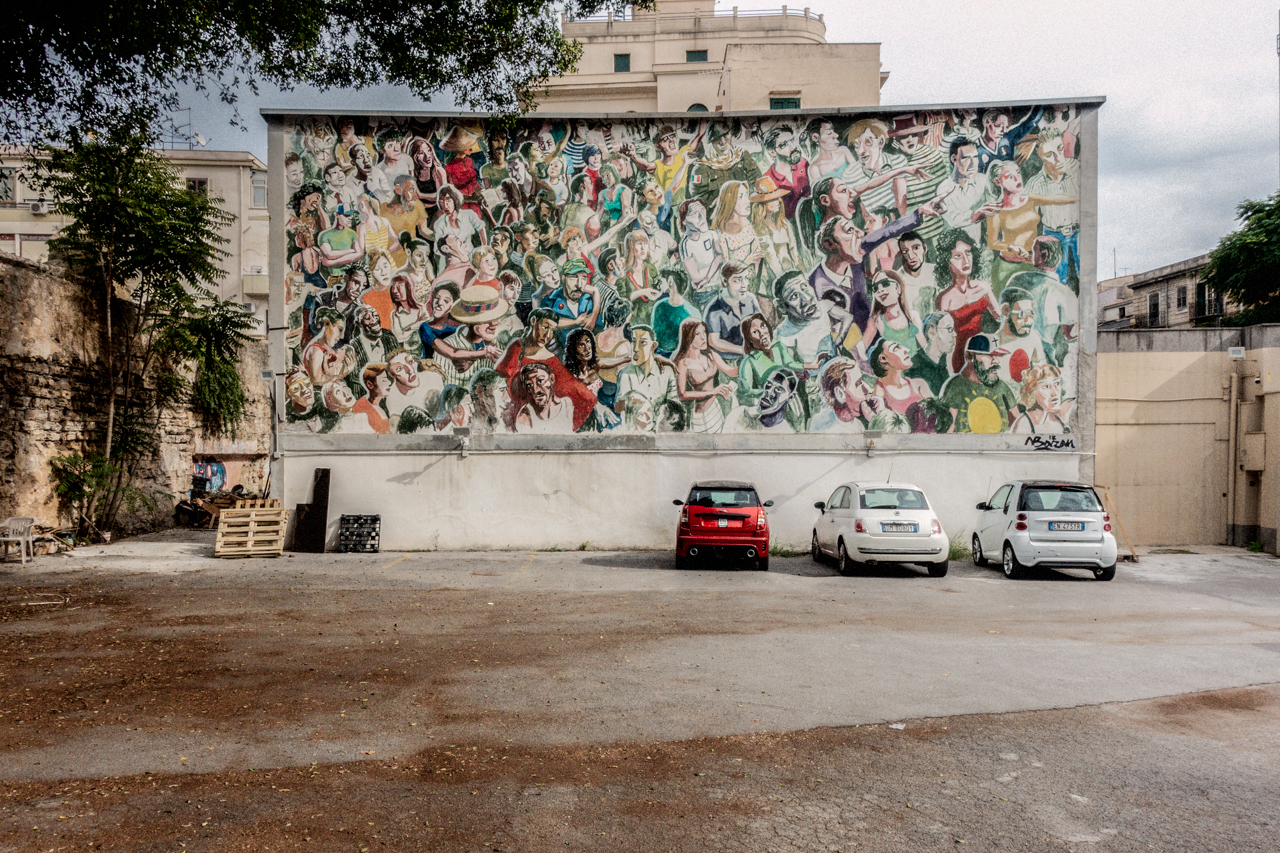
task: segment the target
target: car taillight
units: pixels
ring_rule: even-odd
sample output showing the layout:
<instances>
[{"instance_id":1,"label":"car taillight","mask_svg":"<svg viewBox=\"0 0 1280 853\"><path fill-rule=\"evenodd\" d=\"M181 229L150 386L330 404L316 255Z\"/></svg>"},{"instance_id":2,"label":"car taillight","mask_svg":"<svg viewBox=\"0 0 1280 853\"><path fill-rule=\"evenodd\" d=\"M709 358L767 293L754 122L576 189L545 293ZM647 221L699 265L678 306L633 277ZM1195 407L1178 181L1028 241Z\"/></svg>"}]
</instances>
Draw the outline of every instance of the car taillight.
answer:
<instances>
[{"instance_id":1,"label":"car taillight","mask_svg":"<svg viewBox=\"0 0 1280 853\"><path fill-rule=\"evenodd\" d=\"M1018 521L1022 521L1025 522L1028 518L1027 513L1018 513L1016 517Z\"/></svg>"},{"instance_id":2,"label":"car taillight","mask_svg":"<svg viewBox=\"0 0 1280 853\"><path fill-rule=\"evenodd\" d=\"M764 529L766 525L766 517L764 511L758 512L756 528L757 530Z\"/></svg>"},{"instance_id":3,"label":"car taillight","mask_svg":"<svg viewBox=\"0 0 1280 853\"><path fill-rule=\"evenodd\" d=\"M1028 524L1024 521L1018 521L1015 525L1015 529L1019 531L1024 531L1028 529Z\"/></svg>"},{"instance_id":4,"label":"car taillight","mask_svg":"<svg viewBox=\"0 0 1280 853\"><path fill-rule=\"evenodd\" d=\"M931 529L934 534L942 534L942 529L940 523L936 518L931 521Z\"/></svg>"},{"instance_id":5,"label":"car taillight","mask_svg":"<svg viewBox=\"0 0 1280 853\"><path fill-rule=\"evenodd\" d=\"M1109 532L1113 529L1110 523L1104 523L1103 528L1105 532Z\"/></svg>"},{"instance_id":6,"label":"car taillight","mask_svg":"<svg viewBox=\"0 0 1280 853\"><path fill-rule=\"evenodd\" d=\"M855 519L854 529L856 533L864 533L866 532L864 523L862 519Z\"/></svg>"},{"instance_id":7,"label":"car taillight","mask_svg":"<svg viewBox=\"0 0 1280 853\"><path fill-rule=\"evenodd\" d=\"M1109 522L1110 518L1109 513L1104 513L1103 517L1103 521L1105 522Z\"/></svg>"},{"instance_id":8,"label":"car taillight","mask_svg":"<svg viewBox=\"0 0 1280 853\"><path fill-rule=\"evenodd\" d=\"M680 526L687 527L689 526L689 520L688 509L686 506L682 511L680 521Z\"/></svg>"}]
</instances>

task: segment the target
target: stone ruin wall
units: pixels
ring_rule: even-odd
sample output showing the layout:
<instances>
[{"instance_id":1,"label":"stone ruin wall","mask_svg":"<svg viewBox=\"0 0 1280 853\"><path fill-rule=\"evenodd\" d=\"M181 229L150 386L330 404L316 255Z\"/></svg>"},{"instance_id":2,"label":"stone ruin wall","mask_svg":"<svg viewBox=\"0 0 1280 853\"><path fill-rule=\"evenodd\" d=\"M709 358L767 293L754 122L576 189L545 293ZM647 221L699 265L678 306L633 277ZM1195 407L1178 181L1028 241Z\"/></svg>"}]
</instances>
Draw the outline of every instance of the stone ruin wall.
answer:
<instances>
[{"instance_id":1,"label":"stone ruin wall","mask_svg":"<svg viewBox=\"0 0 1280 853\"><path fill-rule=\"evenodd\" d=\"M9 307L0 320L0 517L34 516L40 524L71 524L69 512L55 497L49 462L56 456L82 451L105 430L106 410L101 361L103 334L99 307L82 286L62 278L56 264L37 264L0 251L0 298ZM135 484L155 496L156 508L122 512L116 526L119 533L130 533L171 526L173 502L188 491L196 461L220 461L228 472L228 487L239 482L251 491L261 490L266 473L270 441L271 402L260 373L267 365L265 341L254 340L241 356L249 407L236 439L215 439L203 434L194 416L187 412L170 414L162 420L159 452L145 463Z\"/></svg>"}]
</instances>

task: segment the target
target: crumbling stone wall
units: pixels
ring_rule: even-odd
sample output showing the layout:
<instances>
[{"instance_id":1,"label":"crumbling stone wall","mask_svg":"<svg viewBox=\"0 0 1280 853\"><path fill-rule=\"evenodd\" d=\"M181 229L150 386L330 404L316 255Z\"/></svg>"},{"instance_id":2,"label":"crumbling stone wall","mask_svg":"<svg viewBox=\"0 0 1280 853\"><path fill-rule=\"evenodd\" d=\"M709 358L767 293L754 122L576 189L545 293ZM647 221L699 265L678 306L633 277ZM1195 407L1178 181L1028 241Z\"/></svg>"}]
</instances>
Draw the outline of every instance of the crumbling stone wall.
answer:
<instances>
[{"instance_id":1,"label":"crumbling stone wall","mask_svg":"<svg viewBox=\"0 0 1280 853\"><path fill-rule=\"evenodd\" d=\"M32 516L44 524L71 523L54 492L49 463L56 456L86 450L105 430L106 399L101 358L103 339L100 308L82 286L64 279L57 265L38 264L0 251L0 372L0 519L13 515ZM157 506L122 513L117 530L131 533L171 524L173 502L190 488L193 459L229 459L242 474L239 480L251 491L262 488L270 445L270 399L259 373L267 364L265 341L253 341L246 348L241 364L250 406L236 440L207 437L189 412L172 413L161 420L159 451L144 463L134 484L155 495Z\"/></svg>"}]
</instances>

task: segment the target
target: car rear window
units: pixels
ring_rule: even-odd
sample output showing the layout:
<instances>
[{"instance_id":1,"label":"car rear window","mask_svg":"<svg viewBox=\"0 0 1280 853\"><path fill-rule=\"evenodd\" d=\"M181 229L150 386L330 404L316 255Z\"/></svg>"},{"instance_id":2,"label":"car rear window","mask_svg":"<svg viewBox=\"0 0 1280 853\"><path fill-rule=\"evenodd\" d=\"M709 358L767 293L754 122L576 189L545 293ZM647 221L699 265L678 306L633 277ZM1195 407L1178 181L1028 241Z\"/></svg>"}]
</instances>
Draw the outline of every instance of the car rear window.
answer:
<instances>
[{"instance_id":1,"label":"car rear window","mask_svg":"<svg viewBox=\"0 0 1280 853\"><path fill-rule=\"evenodd\" d=\"M1019 499L1018 511L1101 512L1102 508L1095 492L1091 488L1081 487L1049 485L1024 487Z\"/></svg>"},{"instance_id":2,"label":"car rear window","mask_svg":"<svg viewBox=\"0 0 1280 853\"><path fill-rule=\"evenodd\" d=\"M864 509L927 509L928 505L923 493L918 490L886 488L876 488L863 491L860 496L860 506Z\"/></svg>"},{"instance_id":3,"label":"car rear window","mask_svg":"<svg viewBox=\"0 0 1280 853\"><path fill-rule=\"evenodd\" d=\"M755 507L760 505L756 492L751 489L708 489L694 488L691 492L687 502L689 506L738 508L743 507Z\"/></svg>"}]
</instances>

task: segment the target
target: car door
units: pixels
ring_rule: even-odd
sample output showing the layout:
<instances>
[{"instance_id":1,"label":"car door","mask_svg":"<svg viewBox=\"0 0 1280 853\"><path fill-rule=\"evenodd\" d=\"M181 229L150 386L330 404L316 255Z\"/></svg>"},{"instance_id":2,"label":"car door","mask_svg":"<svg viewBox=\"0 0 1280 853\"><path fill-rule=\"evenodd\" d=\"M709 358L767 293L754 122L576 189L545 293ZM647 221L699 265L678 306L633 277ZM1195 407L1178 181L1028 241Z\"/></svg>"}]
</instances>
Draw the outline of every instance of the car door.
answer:
<instances>
[{"instance_id":1,"label":"car door","mask_svg":"<svg viewBox=\"0 0 1280 853\"><path fill-rule=\"evenodd\" d=\"M834 554L835 550L835 543L838 535L840 507L842 500L847 506L848 487L840 486L834 491L828 501L825 509L818 521L818 531L820 547L827 553Z\"/></svg>"},{"instance_id":2,"label":"car door","mask_svg":"<svg viewBox=\"0 0 1280 853\"><path fill-rule=\"evenodd\" d=\"M998 555L1003 544L1002 540L1003 532L1008 523L1007 510L1010 505L1015 484L1008 483L1001 486L987 502L988 508L982 511L977 526L978 534L984 553L990 555Z\"/></svg>"}]
</instances>

